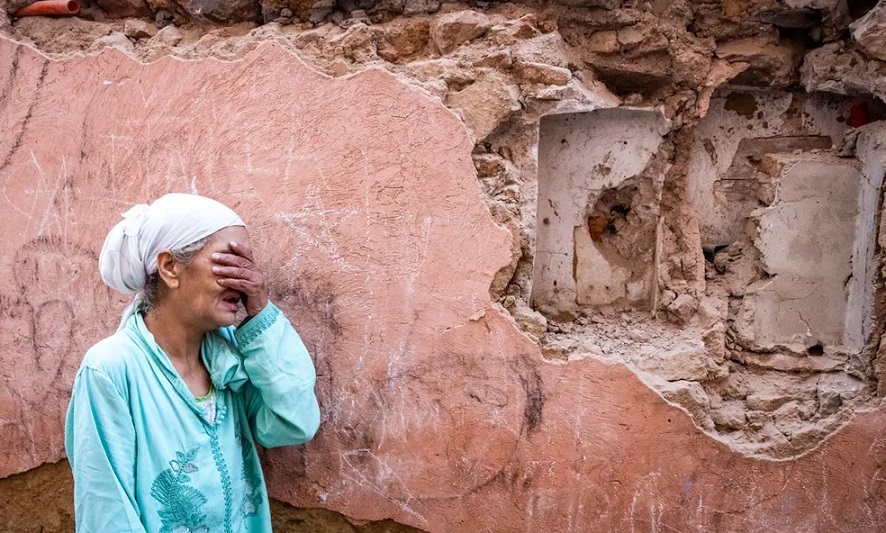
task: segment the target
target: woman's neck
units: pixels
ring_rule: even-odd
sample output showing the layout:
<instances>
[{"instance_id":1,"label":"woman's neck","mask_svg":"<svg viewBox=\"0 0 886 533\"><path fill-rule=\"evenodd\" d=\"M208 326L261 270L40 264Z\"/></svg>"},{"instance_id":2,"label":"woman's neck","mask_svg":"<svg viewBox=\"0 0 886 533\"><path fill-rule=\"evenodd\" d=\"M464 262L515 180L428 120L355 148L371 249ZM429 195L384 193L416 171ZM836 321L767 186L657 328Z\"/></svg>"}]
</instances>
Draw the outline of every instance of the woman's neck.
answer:
<instances>
[{"instance_id":1,"label":"woman's neck","mask_svg":"<svg viewBox=\"0 0 886 533\"><path fill-rule=\"evenodd\" d=\"M145 324L159 346L173 362L183 363L189 366L195 363L202 363L200 356L200 348L205 331L189 323L181 318L180 314L167 309L157 307L144 315Z\"/></svg>"}]
</instances>

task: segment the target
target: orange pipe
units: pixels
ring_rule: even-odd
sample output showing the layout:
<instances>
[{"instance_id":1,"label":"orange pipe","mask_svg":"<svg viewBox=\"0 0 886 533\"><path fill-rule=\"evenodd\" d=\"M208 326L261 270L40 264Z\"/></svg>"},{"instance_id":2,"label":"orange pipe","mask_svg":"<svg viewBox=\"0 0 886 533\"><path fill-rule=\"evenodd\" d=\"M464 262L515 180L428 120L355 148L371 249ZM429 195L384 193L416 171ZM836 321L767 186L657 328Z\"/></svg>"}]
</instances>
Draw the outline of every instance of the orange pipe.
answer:
<instances>
[{"instance_id":1,"label":"orange pipe","mask_svg":"<svg viewBox=\"0 0 886 533\"><path fill-rule=\"evenodd\" d=\"M80 9L80 3L76 0L40 0L16 11L14 15L17 17L55 15L73 15L78 13Z\"/></svg>"}]
</instances>

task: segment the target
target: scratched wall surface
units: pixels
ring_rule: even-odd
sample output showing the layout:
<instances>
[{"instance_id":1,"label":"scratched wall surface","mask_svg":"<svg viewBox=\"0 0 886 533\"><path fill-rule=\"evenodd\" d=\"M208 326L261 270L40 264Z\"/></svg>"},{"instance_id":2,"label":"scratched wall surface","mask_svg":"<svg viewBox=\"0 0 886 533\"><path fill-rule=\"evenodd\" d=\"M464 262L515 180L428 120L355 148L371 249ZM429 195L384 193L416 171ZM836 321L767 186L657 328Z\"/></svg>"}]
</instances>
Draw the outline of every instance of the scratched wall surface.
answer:
<instances>
[{"instance_id":1,"label":"scratched wall surface","mask_svg":"<svg viewBox=\"0 0 886 533\"><path fill-rule=\"evenodd\" d=\"M746 530L750 531L881 530L886 526L886 492L880 466L886 461L885 411L863 412L809 454L786 462L747 459L699 431L684 412L666 403L624 367L589 359L557 364L543 361L538 349L488 297L492 277L509 260L510 234L494 224L484 204L471 160L472 145L462 124L446 109L388 75L374 70L339 81L323 77L274 44L265 44L236 62L162 60L145 66L113 51L55 62L10 41L0 39L0 192L2 196L0 251L0 478L62 458L62 418L74 372L86 347L112 331L124 301L101 286L94 263L105 232L129 205L172 191L196 191L226 201L246 219L278 302L298 327L315 358L324 423L316 439L305 446L266 452L265 466L272 495L300 507L324 507L359 520L391 519L430 531Z\"/></svg>"}]
</instances>

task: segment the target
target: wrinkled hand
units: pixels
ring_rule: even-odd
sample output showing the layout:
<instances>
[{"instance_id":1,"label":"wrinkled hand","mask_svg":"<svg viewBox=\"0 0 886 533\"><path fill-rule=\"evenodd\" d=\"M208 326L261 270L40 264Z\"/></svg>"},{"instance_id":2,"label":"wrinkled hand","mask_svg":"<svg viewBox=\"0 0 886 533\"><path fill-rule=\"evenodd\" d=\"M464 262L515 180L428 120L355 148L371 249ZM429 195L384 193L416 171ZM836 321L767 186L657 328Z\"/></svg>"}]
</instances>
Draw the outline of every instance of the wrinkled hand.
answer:
<instances>
[{"instance_id":1,"label":"wrinkled hand","mask_svg":"<svg viewBox=\"0 0 886 533\"><path fill-rule=\"evenodd\" d=\"M232 241L230 246L233 253L212 253L212 260L216 263L211 270L220 277L217 281L219 285L239 291L243 296L243 302L248 316L253 317L263 310L269 300L263 272L255 265L252 252L248 246Z\"/></svg>"}]
</instances>

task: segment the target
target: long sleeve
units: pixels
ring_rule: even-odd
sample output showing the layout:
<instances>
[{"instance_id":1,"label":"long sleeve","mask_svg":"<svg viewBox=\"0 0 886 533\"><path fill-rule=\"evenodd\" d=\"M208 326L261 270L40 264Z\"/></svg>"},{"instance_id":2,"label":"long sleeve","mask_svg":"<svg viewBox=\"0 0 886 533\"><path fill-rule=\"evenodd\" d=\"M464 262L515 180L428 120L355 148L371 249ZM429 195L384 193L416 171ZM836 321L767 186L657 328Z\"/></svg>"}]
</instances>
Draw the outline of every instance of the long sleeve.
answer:
<instances>
[{"instance_id":1,"label":"long sleeve","mask_svg":"<svg viewBox=\"0 0 886 533\"><path fill-rule=\"evenodd\" d=\"M318 429L320 421L320 411L314 391L316 376L312 361L299 335L278 308L270 302L262 311L236 330L235 337L249 381L244 388L247 410L253 433L257 441L265 447L272 447L299 444L310 440Z\"/></svg>"},{"instance_id":2,"label":"long sleeve","mask_svg":"<svg viewBox=\"0 0 886 533\"><path fill-rule=\"evenodd\" d=\"M76 525L77 531L85 533L118 531L144 532L135 495L135 464L136 456L135 431L127 404L109 377L100 370L84 366L76 378L66 421L65 447L74 476L75 486L74 490Z\"/></svg>"}]
</instances>

